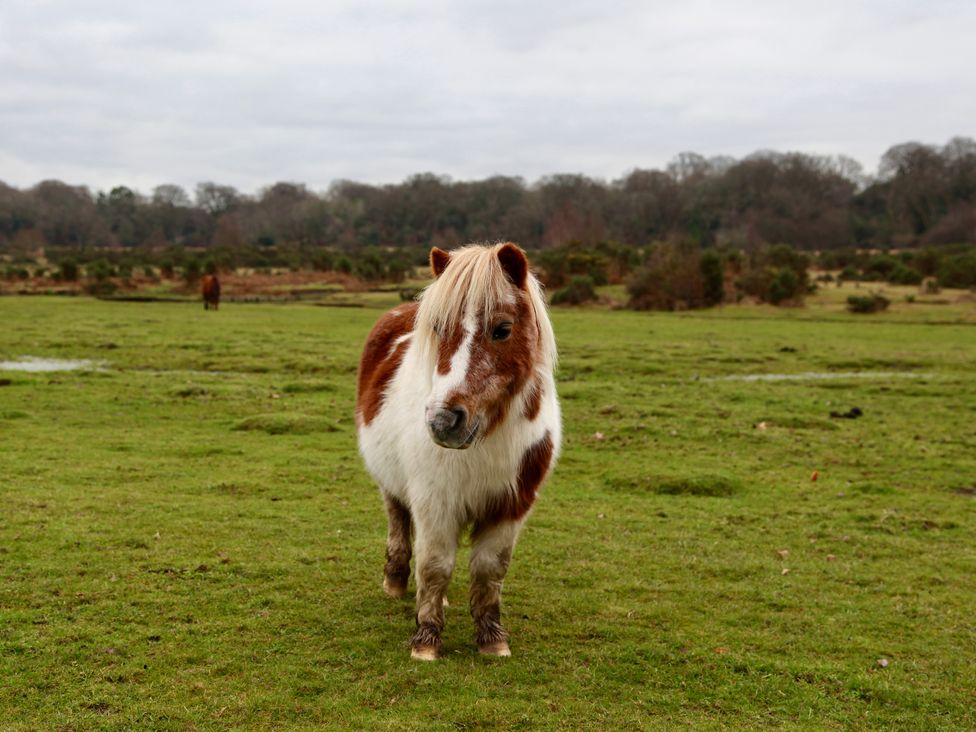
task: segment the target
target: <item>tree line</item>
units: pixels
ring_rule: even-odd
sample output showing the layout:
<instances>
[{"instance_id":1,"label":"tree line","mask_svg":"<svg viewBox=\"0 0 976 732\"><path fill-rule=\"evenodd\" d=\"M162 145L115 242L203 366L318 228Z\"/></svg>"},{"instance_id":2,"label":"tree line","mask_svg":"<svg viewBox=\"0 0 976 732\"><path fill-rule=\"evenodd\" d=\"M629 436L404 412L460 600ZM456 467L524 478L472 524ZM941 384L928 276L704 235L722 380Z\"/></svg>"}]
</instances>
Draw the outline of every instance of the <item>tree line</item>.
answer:
<instances>
[{"instance_id":1,"label":"tree line","mask_svg":"<svg viewBox=\"0 0 976 732\"><path fill-rule=\"evenodd\" d=\"M341 180L319 193L299 183L278 182L251 196L212 181L199 184L192 195L179 186L164 183L146 196L123 185L101 193L51 179L24 190L0 183L0 252L15 260L45 248L56 250L143 249L159 251L169 247L212 248L227 257L260 259L260 253L286 247L303 252L323 247L349 252L367 247L402 248L437 246L449 248L469 241L511 239L530 249L550 249L573 243L590 246L609 241L640 248L656 241L682 241L700 247L731 247L746 251L781 243L803 250L876 249L976 242L976 141L958 136L941 147L912 142L893 146L883 156L876 176L867 176L852 158L760 151L740 160L681 153L664 169L636 169L610 182L575 174L551 175L531 184L519 177L497 176L475 181L457 181L425 172L397 184L380 186Z\"/></svg>"}]
</instances>

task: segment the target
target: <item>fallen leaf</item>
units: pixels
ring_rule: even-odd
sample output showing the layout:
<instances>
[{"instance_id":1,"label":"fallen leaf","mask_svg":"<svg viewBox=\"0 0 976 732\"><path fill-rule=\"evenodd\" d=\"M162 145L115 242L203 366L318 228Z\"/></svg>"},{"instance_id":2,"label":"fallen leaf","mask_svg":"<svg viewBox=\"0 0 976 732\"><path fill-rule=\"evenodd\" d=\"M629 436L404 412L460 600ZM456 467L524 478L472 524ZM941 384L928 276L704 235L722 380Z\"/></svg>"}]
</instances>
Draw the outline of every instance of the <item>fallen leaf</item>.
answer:
<instances>
[{"instance_id":1,"label":"fallen leaf","mask_svg":"<svg viewBox=\"0 0 976 732\"><path fill-rule=\"evenodd\" d=\"M884 658L880 658L876 662L878 666L882 668L886 668L889 664L889 663L888 659Z\"/></svg>"},{"instance_id":2,"label":"fallen leaf","mask_svg":"<svg viewBox=\"0 0 976 732\"><path fill-rule=\"evenodd\" d=\"M761 430L766 430L769 424L765 421L761 421L761 422L756 423L755 428Z\"/></svg>"},{"instance_id":3,"label":"fallen leaf","mask_svg":"<svg viewBox=\"0 0 976 732\"><path fill-rule=\"evenodd\" d=\"M782 575L786 575L790 573L790 569L788 568L783 568L781 573Z\"/></svg>"},{"instance_id":4,"label":"fallen leaf","mask_svg":"<svg viewBox=\"0 0 976 732\"><path fill-rule=\"evenodd\" d=\"M598 431L593 434L593 439L597 440L598 441L602 441L605 437L603 433Z\"/></svg>"},{"instance_id":5,"label":"fallen leaf","mask_svg":"<svg viewBox=\"0 0 976 732\"><path fill-rule=\"evenodd\" d=\"M811 482L815 482L818 480L819 476L819 472L816 470L814 470L811 475L811 479L810 477Z\"/></svg>"},{"instance_id":6,"label":"fallen leaf","mask_svg":"<svg viewBox=\"0 0 976 732\"><path fill-rule=\"evenodd\" d=\"M826 556L826 560L829 561L834 561L836 560L836 556L833 554L829 554Z\"/></svg>"},{"instance_id":7,"label":"fallen leaf","mask_svg":"<svg viewBox=\"0 0 976 732\"><path fill-rule=\"evenodd\" d=\"M788 549L782 549L777 551L777 554L782 558L788 557L789 553L790 553Z\"/></svg>"},{"instance_id":8,"label":"fallen leaf","mask_svg":"<svg viewBox=\"0 0 976 732\"><path fill-rule=\"evenodd\" d=\"M727 654L730 650L726 647L717 647L713 649L716 654Z\"/></svg>"}]
</instances>

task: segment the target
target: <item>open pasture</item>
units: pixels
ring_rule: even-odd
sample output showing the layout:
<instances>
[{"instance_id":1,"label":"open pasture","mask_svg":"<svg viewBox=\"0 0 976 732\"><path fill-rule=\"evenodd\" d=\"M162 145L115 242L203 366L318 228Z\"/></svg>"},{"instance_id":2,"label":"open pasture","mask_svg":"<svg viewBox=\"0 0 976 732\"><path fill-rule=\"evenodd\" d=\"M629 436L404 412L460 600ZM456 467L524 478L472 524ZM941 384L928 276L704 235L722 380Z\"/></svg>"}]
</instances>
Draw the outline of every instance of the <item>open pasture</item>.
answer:
<instances>
[{"instance_id":1,"label":"open pasture","mask_svg":"<svg viewBox=\"0 0 976 732\"><path fill-rule=\"evenodd\" d=\"M466 557L462 549L450 594L443 660L429 665L411 661L406 643L413 628L412 596L393 602L381 590L386 515L358 457L352 416L357 355L368 330L391 296L379 296L362 308L230 304L212 313L195 304L101 302L79 298L0 298L0 362L29 356L102 361L101 369L42 373L0 371L0 724L3 730L164 729L580 729L847 728L959 729L976 727L976 335L972 305L896 305L882 316L849 316L828 299L795 311L745 307L679 315L559 309L552 314L561 350L559 377L565 428L563 457L527 524L506 582L503 611L515 655L505 660L478 657L466 605ZM864 413L859 419L831 418L855 407Z\"/></svg>"}]
</instances>

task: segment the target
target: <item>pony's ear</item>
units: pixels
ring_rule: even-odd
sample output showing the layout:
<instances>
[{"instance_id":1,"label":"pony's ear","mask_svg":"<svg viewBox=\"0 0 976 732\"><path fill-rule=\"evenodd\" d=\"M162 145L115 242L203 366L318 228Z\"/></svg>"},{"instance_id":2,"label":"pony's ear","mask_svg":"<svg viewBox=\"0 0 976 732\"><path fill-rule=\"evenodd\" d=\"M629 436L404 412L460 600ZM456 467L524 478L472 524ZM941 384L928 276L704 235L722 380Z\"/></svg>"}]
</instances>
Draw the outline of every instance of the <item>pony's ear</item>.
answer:
<instances>
[{"instance_id":1,"label":"pony's ear","mask_svg":"<svg viewBox=\"0 0 976 732\"><path fill-rule=\"evenodd\" d=\"M498 249L497 255L503 270L512 283L521 289L525 289L528 271L528 262L524 251L516 245L511 243L507 243Z\"/></svg>"},{"instance_id":2,"label":"pony's ear","mask_svg":"<svg viewBox=\"0 0 976 732\"><path fill-rule=\"evenodd\" d=\"M449 264L451 257L449 253L435 246L431 249L430 256L430 263L432 272L435 278L440 276Z\"/></svg>"}]
</instances>

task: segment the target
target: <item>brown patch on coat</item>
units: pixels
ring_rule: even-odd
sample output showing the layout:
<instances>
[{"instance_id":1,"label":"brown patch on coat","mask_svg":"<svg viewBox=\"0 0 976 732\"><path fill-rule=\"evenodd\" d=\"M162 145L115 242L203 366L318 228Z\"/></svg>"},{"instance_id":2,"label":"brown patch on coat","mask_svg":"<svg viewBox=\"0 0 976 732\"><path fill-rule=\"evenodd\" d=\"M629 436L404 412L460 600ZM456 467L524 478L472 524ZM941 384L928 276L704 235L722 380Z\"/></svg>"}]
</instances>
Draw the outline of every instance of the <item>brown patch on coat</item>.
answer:
<instances>
[{"instance_id":1,"label":"brown patch on coat","mask_svg":"<svg viewBox=\"0 0 976 732\"><path fill-rule=\"evenodd\" d=\"M464 328L459 324L444 336L440 337L438 342L437 357L437 370L440 375L447 375L450 371L452 358L458 350L464 338Z\"/></svg>"},{"instance_id":2,"label":"brown patch on coat","mask_svg":"<svg viewBox=\"0 0 976 732\"><path fill-rule=\"evenodd\" d=\"M394 343L397 339L413 331L416 312L418 307L417 303L409 303L393 309L380 318L368 336L360 363L358 375L356 417L364 425L369 425L382 407L386 388L395 374L410 343L410 339L406 339L394 347Z\"/></svg>"},{"instance_id":3,"label":"brown patch on coat","mask_svg":"<svg viewBox=\"0 0 976 732\"><path fill-rule=\"evenodd\" d=\"M384 496L386 508L388 513L388 537L386 551L386 563L384 569L384 586L388 594L398 597L403 595L406 590L410 573L411 543L411 515L409 509L397 499L391 496Z\"/></svg>"},{"instance_id":4,"label":"brown patch on coat","mask_svg":"<svg viewBox=\"0 0 976 732\"><path fill-rule=\"evenodd\" d=\"M446 400L449 405L463 405L471 415L481 414L486 421L481 437L487 437L504 421L512 403L522 391L532 376L535 363L540 355L539 327L527 292L519 290L513 310L500 308L485 330L476 334L472 340L467 373L462 385L449 394ZM442 342L439 352L439 370L444 353L454 347L450 355L446 357L447 370L441 370L441 374L449 371L450 358L459 346L464 332L459 327L456 332ZM494 341L491 336L495 326L504 321L513 322L512 335L505 341ZM476 322L481 322L480 314Z\"/></svg>"},{"instance_id":5,"label":"brown patch on coat","mask_svg":"<svg viewBox=\"0 0 976 732\"><path fill-rule=\"evenodd\" d=\"M544 387L540 378L536 377L531 384L523 408L523 415L526 420L533 421L538 415L541 409L543 394L544 396Z\"/></svg>"},{"instance_id":6,"label":"brown patch on coat","mask_svg":"<svg viewBox=\"0 0 976 732\"><path fill-rule=\"evenodd\" d=\"M547 430L544 437L528 448L521 459L514 492L509 492L493 501L486 511L484 517L475 524L472 533L473 541L488 528L504 521L515 521L521 519L533 505L538 491L546 477L552 462L553 446L551 435Z\"/></svg>"}]
</instances>

